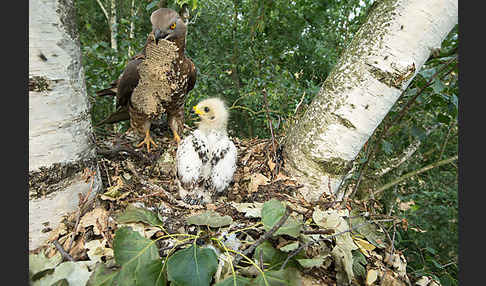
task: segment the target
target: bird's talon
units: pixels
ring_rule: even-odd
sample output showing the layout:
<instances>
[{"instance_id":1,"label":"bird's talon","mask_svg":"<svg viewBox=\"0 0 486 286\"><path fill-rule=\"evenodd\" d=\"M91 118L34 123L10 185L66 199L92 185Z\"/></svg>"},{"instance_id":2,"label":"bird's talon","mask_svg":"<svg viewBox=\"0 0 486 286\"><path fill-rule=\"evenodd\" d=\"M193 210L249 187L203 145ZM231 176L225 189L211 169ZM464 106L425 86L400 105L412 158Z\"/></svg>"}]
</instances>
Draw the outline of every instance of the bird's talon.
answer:
<instances>
[{"instance_id":1,"label":"bird's talon","mask_svg":"<svg viewBox=\"0 0 486 286\"><path fill-rule=\"evenodd\" d=\"M147 131L144 140L137 145L136 146L137 148L140 147L145 144L147 147L147 152L150 153L150 146L151 144L155 146L153 147L158 147L158 146L150 136L149 131Z\"/></svg>"}]
</instances>

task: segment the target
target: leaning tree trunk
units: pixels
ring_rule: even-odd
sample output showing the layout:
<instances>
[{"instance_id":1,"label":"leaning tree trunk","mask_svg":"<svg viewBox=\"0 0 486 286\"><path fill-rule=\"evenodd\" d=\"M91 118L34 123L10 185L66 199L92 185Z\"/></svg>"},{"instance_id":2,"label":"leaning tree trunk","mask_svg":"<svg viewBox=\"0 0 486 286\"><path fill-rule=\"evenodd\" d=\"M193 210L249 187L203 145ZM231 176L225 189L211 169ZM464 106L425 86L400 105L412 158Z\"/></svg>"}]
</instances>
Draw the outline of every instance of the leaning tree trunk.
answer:
<instances>
[{"instance_id":1,"label":"leaning tree trunk","mask_svg":"<svg viewBox=\"0 0 486 286\"><path fill-rule=\"evenodd\" d=\"M440 48L441 42L458 22L458 0L384 0L376 2L366 21L356 34L348 47L301 118L296 122L287 136L284 145L288 163L286 168L305 184L301 190L302 196L311 201L317 200L324 193L334 193L339 200L343 194L336 194L343 179L360 150L425 62L433 50Z\"/></svg>"},{"instance_id":2,"label":"leaning tree trunk","mask_svg":"<svg viewBox=\"0 0 486 286\"><path fill-rule=\"evenodd\" d=\"M87 193L92 183L92 196L98 191L101 185L97 164L89 111L89 104L85 87L84 74L81 64L79 40L75 20L74 0L30 0L29 5L29 249L34 249L41 245L49 236L48 228L55 229L64 216L78 207L78 195ZM96 172L92 182L83 179L82 174L85 168Z\"/></svg>"}]
</instances>

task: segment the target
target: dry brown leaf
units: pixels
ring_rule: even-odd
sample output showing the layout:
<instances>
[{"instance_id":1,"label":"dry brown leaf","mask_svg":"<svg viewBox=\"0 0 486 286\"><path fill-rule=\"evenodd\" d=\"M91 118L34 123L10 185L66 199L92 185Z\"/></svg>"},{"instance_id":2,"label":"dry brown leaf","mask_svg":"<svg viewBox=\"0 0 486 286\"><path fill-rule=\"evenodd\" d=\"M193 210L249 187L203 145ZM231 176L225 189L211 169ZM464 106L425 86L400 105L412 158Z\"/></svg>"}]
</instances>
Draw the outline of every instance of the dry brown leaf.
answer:
<instances>
[{"instance_id":1,"label":"dry brown leaf","mask_svg":"<svg viewBox=\"0 0 486 286\"><path fill-rule=\"evenodd\" d=\"M399 209L403 211L405 211L411 208L412 205L415 205L415 203L412 199L412 201L406 202L400 202L399 205Z\"/></svg>"},{"instance_id":2,"label":"dry brown leaf","mask_svg":"<svg viewBox=\"0 0 486 286\"><path fill-rule=\"evenodd\" d=\"M381 285L386 286L405 286L407 285L398 278L394 276L392 271L387 271L382 279Z\"/></svg>"},{"instance_id":3,"label":"dry brown leaf","mask_svg":"<svg viewBox=\"0 0 486 286\"><path fill-rule=\"evenodd\" d=\"M79 224L81 228L86 228L92 225L93 226L93 231L95 235L101 235L102 232L107 230L108 215L108 211L100 207L98 207L85 214L81 219ZM99 227L96 221L98 218L99 224L102 228L103 229L99 229Z\"/></svg>"},{"instance_id":4,"label":"dry brown leaf","mask_svg":"<svg viewBox=\"0 0 486 286\"><path fill-rule=\"evenodd\" d=\"M252 174L250 178L250 182L248 186L249 190L249 193L253 193L258 191L258 186L266 184L270 181L269 180L267 177L260 173L255 173L257 174Z\"/></svg>"},{"instance_id":5,"label":"dry brown leaf","mask_svg":"<svg viewBox=\"0 0 486 286\"><path fill-rule=\"evenodd\" d=\"M366 280L366 285L369 286L373 285L373 283L377 280L378 276L378 271L374 269L370 269L367 273Z\"/></svg>"},{"instance_id":6,"label":"dry brown leaf","mask_svg":"<svg viewBox=\"0 0 486 286\"><path fill-rule=\"evenodd\" d=\"M53 241L58 239L58 238L67 234L67 228L66 226L62 221L57 228L55 230L51 231L51 233L48 240L52 242Z\"/></svg>"}]
</instances>

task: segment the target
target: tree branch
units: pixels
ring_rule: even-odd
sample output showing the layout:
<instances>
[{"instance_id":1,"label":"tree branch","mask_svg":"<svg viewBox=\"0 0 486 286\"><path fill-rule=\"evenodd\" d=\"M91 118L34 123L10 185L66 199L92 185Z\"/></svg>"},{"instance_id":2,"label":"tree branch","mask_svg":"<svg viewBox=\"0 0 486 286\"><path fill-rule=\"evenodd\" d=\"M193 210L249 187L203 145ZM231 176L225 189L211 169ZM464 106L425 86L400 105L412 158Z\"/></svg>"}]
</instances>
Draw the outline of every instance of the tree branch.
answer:
<instances>
[{"instance_id":1,"label":"tree branch","mask_svg":"<svg viewBox=\"0 0 486 286\"><path fill-rule=\"evenodd\" d=\"M395 169L405 162L411 158L413 154L417 151L420 146L422 142L419 138L416 141L411 144L402 152L404 156L393 158L389 160L390 166L389 166L378 171L374 174L375 176L380 177L392 170ZM426 130L426 136L427 136L439 126L441 125L439 124L435 124L435 125Z\"/></svg>"},{"instance_id":2,"label":"tree branch","mask_svg":"<svg viewBox=\"0 0 486 286\"><path fill-rule=\"evenodd\" d=\"M96 0L103 12L106 18L108 23L110 22L110 18L107 11L100 0ZM111 31L111 28L110 29Z\"/></svg>"},{"instance_id":3,"label":"tree branch","mask_svg":"<svg viewBox=\"0 0 486 286\"><path fill-rule=\"evenodd\" d=\"M422 168L421 169L410 172L401 177L396 179L391 182L386 184L379 188L374 192L372 193L375 195L407 179L411 177L427 171L433 168L441 166L452 162L457 159L458 159L458 155L456 155L452 157L444 160L433 163Z\"/></svg>"},{"instance_id":4,"label":"tree branch","mask_svg":"<svg viewBox=\"0 0 486 286\"><path fill-rule=\"evenodd\" d=\"M253 252L256 247L262 243L270 238L287 220L290 215L291 211L290 207L286 206L286 209L284 214L276 224L264 234L256 241L249 247L242 252L243 255L246 256ZM239 255L235 258L234 266L235 265L239 263L243 256Z\"/></svg>"}]
</instances>

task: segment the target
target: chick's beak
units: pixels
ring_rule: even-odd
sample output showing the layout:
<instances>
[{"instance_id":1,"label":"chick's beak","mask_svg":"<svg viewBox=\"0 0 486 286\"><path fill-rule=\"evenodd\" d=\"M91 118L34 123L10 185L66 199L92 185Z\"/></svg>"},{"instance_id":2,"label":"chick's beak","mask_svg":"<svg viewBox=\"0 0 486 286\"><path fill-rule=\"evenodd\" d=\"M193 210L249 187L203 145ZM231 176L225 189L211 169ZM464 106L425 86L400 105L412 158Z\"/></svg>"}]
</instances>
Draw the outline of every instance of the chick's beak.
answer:
<instances>
[{"instance_id":1,"label":"chick's beak","mask_svg":"<svg viewBox=\"0 0 486 286\"><path fill-rule=\"evenodd\" d=\"M197 105L193 107L193 112L194 112L199 115L202 115L203 113L198 107Z\"/></svg>"}]
</instances>

